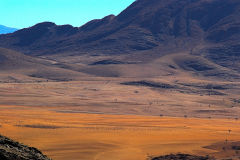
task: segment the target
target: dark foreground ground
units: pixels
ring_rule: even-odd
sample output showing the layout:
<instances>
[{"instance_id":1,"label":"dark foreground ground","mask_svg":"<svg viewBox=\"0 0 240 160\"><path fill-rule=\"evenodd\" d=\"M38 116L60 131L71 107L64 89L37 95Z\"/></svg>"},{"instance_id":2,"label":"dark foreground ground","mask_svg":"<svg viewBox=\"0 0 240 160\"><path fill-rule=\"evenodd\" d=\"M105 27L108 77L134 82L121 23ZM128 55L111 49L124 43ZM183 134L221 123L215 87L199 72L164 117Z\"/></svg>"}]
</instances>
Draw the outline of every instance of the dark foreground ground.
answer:
<instances>
[{"instance_id":1,"label":"dark foreground ground","mask_svg":"<svg viewBox=\"0 0 240 160\"><path fill-rule=\"evenodd\" d=\"M38 149L21 144L10 139L0 135L0 160L50 160L47 156L43 155Z\"/></svg>"},{"instance_id":2,"label":"dark foreground ground","mask_svg":"<svg viewBox=\"0 0 240 160\"><path fill-rule=\"evenodd\" d=\"M169 155L163 156L152 158L152 160L215 160L214 158L206 156L207 157L200 156L196 156L185 154L178 154L174 155L173 154Z\"/></svg>"}]
</instances>

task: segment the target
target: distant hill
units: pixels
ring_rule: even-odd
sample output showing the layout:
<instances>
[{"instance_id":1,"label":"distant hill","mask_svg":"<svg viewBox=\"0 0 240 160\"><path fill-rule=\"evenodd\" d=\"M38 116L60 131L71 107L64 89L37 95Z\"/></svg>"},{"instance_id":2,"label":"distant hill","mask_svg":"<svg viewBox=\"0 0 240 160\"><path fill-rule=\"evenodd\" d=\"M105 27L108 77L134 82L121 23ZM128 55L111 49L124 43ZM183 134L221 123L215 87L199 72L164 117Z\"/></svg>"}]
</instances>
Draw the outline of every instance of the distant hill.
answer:
<instances>
[{"instance_id":1,"label":"distant hill","mask_svg":"<svg viewBox=\"0 0 240 160\"><path fill-rule=\"evenodd\" d=\"M19 29L7 27L2 25L0 25L0 34L5 34L12 33L18 30Z\"/></svg>"}]
</instances>

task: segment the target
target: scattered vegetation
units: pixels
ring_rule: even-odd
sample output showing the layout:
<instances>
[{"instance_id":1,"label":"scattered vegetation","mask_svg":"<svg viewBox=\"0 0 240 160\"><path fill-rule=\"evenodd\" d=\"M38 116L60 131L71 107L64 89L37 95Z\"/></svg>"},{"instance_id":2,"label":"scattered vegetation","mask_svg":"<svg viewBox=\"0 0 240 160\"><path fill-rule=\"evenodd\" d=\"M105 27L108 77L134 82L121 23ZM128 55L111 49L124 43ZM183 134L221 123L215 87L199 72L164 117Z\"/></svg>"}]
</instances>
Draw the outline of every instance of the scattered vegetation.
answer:
<instances>
[{"instance_id":1,"label":"scattered vegetation","mask_svg":"<svg viewBox=\"0 0 240 160\"><path fill-rule=\"evenodd\" d=\"M171 155L167 155L153 158L150 160L215 160L215 158L207 156L197 156L185 154L179 154L173 155L175 154L169 154Z\"/></svg>"},{"instance_id":2,"label":"scattered vegetation","mask_svg":"<svg viewBox=\"0 0 240 160\"><path fill-rule=\"evenodd\" d=\"M53 129L66 128L61 126L47 125L15 125L18 127L34 128L47 129Z\"/></svg>"},{"instance_id":3,"label":"scattered vegetation","mask_svg":"<svg viewBox=\"0 0 240 160\"><path fill-rule=\"evenodd\" d=\"M100 60L102 61L98 61L91 64L89 65L105 65L118 64L128 64L126 63L121 61L115 60Z\"/></svg>"},{"instance_id":4,"label":"scattered vegetation","mask_svg":"<svg viewBox=\"0 0 240 160\"><path fill-rule=\"evenodd\" d=\"M120 84L126 85L141 86L149 87L158 88L167 89L176 88L176 86L173 86L169 84L161 83L146 81L135 81L131 82L125 82Z\"/></svg>"},{"instance_id":5,"label":"scattered vegetation","mask_svg":"<svg viewBox=\"0 0 240 160\"><path fill-rule=\"evenodd\" d=\"M234 150L236 150L240 151L240 146L232 146L233 151Z\"/></svg>"}]
</instances>

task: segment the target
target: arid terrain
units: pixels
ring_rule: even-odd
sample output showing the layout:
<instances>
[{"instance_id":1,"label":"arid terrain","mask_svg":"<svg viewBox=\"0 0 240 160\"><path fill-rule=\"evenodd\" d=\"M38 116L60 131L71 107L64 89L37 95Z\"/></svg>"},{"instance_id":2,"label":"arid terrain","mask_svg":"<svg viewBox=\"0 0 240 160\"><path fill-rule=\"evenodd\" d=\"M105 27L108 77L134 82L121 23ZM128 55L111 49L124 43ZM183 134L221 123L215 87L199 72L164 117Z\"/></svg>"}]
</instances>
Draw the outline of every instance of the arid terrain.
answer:
<instances>
[{"instance_id":1,"label":"arid terrain","mask_svg":"<svg viewBox=\"0 0 240 160\"><path fill-rule=\"evenodd\" d=\"M27 145L37 147L45 154L54 160L124 160L171 159L171 156L185 156L191 159L197 156L207 156L219 159L240 159L240 46L239 42L240 32L240 0L137 0L117 16L111 15L101 19L91 21L80 27L74 27L70 25L57 25L51 22L43 22L28 28L21 29L13 33L0 35L0 134L21 142Z\"/></svg>"},{"instance_id":2,"label":"arid terrain","mask_svg":"<svg viewBox=\"0 0 240 160\"><path fill-rule=\"evenodd\" d=\"M177 80L173 78L168 81L159 79L145 79L143 82L135 78L104 78L96 77L72 82L49 82L15 83L4 83L0 84L0 99L1 103L0 112L0 133L31 146L36 147L55 160L71 159L100 160L116 159L117 160L130 160L134 159L145 160L150 156L157 156L172 153L185 153L197 155L210 155L219 158L239 158L238 149L234 150L232 146L239 146L240 135L239 106L239 83L235 82L214 82L203 80L200 81L191 79L191 84L187 78ZM212 90L207 88L210 84L214 84L216 88ZM169 86L176 86L170 89ZM225 87L230 87L227 89L222 89Z\"/></svg>"},{"instance_id":3,"label":"arid terrain","mask_svg":"<svg viewBox=\"0 0 240 160\"><path fill-rule=\"evenodd\" d=\"M163 78L147 79L142 80L134 78L103 78L93 77L95 78L84 79L80 81L62 82L46 82L24 83L0 83L0 98L1 104L8 105L33 106L44 107L50 110L54 110L58 112L75 113L88 113L111 114L143 115L158 116L184 117L205 118L215 118L238 119L240 114L240 101L239 97L240 87L240 82L221 82L201 80L192 79L189 81L190 78L177 79L174 77L169 77L168 81Z\"/></svg>"}]
</instances>

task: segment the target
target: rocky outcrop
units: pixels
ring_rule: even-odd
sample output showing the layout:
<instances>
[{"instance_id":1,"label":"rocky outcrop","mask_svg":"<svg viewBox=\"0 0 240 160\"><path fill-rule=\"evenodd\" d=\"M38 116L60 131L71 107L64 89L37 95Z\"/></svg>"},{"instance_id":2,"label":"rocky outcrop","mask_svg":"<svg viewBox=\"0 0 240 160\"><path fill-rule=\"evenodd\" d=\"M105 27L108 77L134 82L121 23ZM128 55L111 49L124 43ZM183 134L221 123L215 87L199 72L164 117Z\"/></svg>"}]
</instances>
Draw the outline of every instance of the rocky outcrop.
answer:
<instances>
[{"instance_id":1,"label":"rocky outcrop","mask_svg":"<svg viewBox=\"0 0 240 160\"><path fill-rule=\"evenodd\" d=\"M172 154L170 155L163 156L152 158L152 160L214 160L216 159L206 156L207 157L200 156L196 156L185 154L175 154L177 155Z\"/></svg>"},{"instance_id":2,"label":"rocky outcrop","mask_svg":"<svg viewBox=\"0 0 240 160\"><path fill-rule=\"evenodd\" d=\"M43 155L38 149L21 144L10 139L6 137L0 135L0 160L50 160L47 156Z\"/></svg>"}]
</instances>

